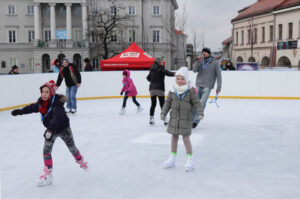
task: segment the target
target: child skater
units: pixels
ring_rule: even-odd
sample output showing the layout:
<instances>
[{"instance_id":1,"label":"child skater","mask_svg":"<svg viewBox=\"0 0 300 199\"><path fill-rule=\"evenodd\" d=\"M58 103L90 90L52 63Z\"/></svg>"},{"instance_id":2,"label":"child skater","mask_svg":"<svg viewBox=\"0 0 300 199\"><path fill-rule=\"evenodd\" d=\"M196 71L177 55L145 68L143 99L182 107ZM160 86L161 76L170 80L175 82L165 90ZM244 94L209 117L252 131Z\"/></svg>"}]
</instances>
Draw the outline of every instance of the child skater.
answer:
<instances>
[{"instance_id":1,"label":"child skater","mask_svg":"<svg viewBox=\"0 0 300 199\"><path fill-rule=\"evenodd\" d=\"M202 107L195 93L194 88L190 88L190 86L188 83L188 71L187 67L181 67L176 73L176 81L173 86L169 92L161 113L161 120L165 120L167 114L171 108L169 124L167 131L168 133L172 134L171 147L171 154L168 160L163 163L163 166L165 169L175 167L178 140L180 135L182 135L187 155L187 161L185 165L185 171L189 172L194 168L192 160L192 147L190 139L191 132L193 121L193 111L192 113L193 107L197 114L197 119L202 120L204 116Z\"/></svg>"},{"instance_id":2,"label":"child skater","mask_svg":"<svg viewBox=\"0 0 300 199\"><path fill-rule=\"evenodd\" d=\"M63 140L74 157L76 161L82 169L87 169L87 162L84 161L83 157L75 145L72 133L69 122L69 118L66 114L63 104L67 101L67 97L63 95L54 94L56 93L55 87L56 87L55 81L51 80L40 87L41 96L36 103L32 104L21 109L15 109L10 113L14 116L40 112L42 121L45 127L47 128L44 134L45 141L43 150L44 166L44 173L38 178L37 183L38 186L44 186L52 184L52 169L53 167L51 154L54 143L57 137L59 137Z\"/></svg>"},{"instance_id":3,"label":"child skater","mask_svg":"<svg viewBox=\"0 0 300 199\"><path fill-rule=\"evenodd\" d=\"M126 114L125 113L125 109L127 100L129 96L132 96L132 99L135 104L136 104L137 108L137 113L141 112L143 109L139 103L136 100L137 91L135 86L131 78L130 77L130 72L129 70L125 70L124 72L123 70L123 78L122 83L123 81L123 87L120 94L122 96L125 91L125 96L124 96L122 108L119 114L122 115Z\"/></svg>"}]
</instances>

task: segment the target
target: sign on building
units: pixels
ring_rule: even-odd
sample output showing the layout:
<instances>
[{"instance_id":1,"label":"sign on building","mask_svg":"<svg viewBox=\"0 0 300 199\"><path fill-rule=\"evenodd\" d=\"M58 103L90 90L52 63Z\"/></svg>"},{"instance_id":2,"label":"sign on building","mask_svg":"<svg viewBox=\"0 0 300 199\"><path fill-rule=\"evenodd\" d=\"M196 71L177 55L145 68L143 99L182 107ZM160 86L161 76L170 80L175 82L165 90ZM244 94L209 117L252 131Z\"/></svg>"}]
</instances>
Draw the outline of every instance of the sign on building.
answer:
<instances>
[{"instance_id":1,"label":"sign on building","mask_svg":"<svg viewBox=\"0 0 300 199\"><path fill-rule=\"evenodd\" d=\"M294 41L290 41L278 42L277 45L277 49L279 50L292 49L296 49L298 46L299 41L295 40Z\"/></svg>"},{"instance_id":2,"label":"sign on building","mask_svg":"<svg viewBox=\"0 0 300 199\"><path fill-rule=\"evenodd\" d=\"M56 33L56 39L67 39L67 31L65 30L57 30Z\"/></svg>"}]
</instances>

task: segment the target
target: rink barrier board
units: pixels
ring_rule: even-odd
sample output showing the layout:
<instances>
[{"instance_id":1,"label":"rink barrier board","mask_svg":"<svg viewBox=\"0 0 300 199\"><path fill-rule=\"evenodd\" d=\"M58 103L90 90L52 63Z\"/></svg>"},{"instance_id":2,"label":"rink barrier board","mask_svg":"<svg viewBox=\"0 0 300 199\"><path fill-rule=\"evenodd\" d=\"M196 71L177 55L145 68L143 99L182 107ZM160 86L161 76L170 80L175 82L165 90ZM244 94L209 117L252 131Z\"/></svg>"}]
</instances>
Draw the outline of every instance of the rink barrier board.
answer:
<instances>
[{"instance_id":1,"label":"rink barrier board","mask_svg":"<svg viewBox=\"0 0 300 199\"><path fill-rule=\"evenodd\" d=\"M300 100L300 97L262 97L244 96L220 96L217 98L222 99L251 99L268 100ZM98 97L85 97L77 98L77 100L90 100L107 99L119 99L124 97L122 96L100 96ZM11 109L21 108L31 104L33 103L27 103L29 104L25 104L13 106L2 108L0 108L0 112L2 111L13 110ZM150 96L142 95L141 96L137 96L137 98L150 98ZM208 98L215 98L215 96L211 96Z\"/></svg>"}]
</instances>

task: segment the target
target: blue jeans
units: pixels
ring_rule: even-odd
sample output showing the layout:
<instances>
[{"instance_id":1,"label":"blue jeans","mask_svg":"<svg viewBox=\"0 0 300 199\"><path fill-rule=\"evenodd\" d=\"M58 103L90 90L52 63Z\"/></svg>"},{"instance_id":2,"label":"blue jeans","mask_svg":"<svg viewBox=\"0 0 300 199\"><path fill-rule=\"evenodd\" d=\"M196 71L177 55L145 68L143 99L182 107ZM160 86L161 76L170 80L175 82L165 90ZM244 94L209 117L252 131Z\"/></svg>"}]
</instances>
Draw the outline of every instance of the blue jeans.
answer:
<instances>
[{"instance_id":1,"label":"blue jeans","mask_svg":"<svg viewBox=\"0 0 300 199\"><path fill-rule=\"evenodd\" d=\"M197 89L198 91L198 95L197 93L198 99L199 99L202 106L204 112L204 110L211 91L211 89L206 87L198 87ZM201 121L197 120L197 115L195 111L193 109L194 114L193 121L193 123L197 123L197 124Z\"/></svg>"},{"instance_id":2,"label":"blue jeans","mask_svg":"<svg viewBox=\"0 0 300 199\"><path fill-rule=\"evenodd\" d=\"M75 110L75 111L77 110L76 99L77 89L78 89L77 85L75 86L67 87L66 90L66 94L68 98L67 107L69 109Z\"/></svg>"}]
</instances>

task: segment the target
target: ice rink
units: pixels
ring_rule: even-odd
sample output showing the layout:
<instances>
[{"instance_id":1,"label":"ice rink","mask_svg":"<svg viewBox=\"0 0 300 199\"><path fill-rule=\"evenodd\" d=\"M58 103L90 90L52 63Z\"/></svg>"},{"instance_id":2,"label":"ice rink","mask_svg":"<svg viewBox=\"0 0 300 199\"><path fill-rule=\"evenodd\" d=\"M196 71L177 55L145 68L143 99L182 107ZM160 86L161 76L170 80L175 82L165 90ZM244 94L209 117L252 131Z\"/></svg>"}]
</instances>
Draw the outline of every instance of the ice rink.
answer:
<instances>
[{"instance_id":1,"label":"ice rink","mask_svg":"<svg viewBox=\"0 0 300 199\"><path fill-rule=\"evenodd\" d=\"M168 170L162 169L162 164L170 155L170 137L159 118L160 108L156 107L156 126L148 126L149 116L150 99L137 98L145 110L139 114L135 113L136 109L130 98L127 104L127 114L123 116L118 115L121 105L122 99L93 100L78 101L78 115L70 117L72 129L77 146L89 164L89 172L81 170L62 141L57 139L52 153L54 166L53 176L55 180L51 186L41 188L36 186L36 178L42 174L43 164L42 153L44 128L41 123L39 114L35 114L12 117L9 111L0 112L0 154L2 199L71 199L75 198L94 199L201 199L300 199L300 100L247 100L219 99L220 109L213 104L208 104L205 113L205 118L193 132L191 138L193 144L195 169L189 173L184 172L184 166L186 159L184 147L181 138L178 152L176 167Z\"/></svg>"}]
</instances>

